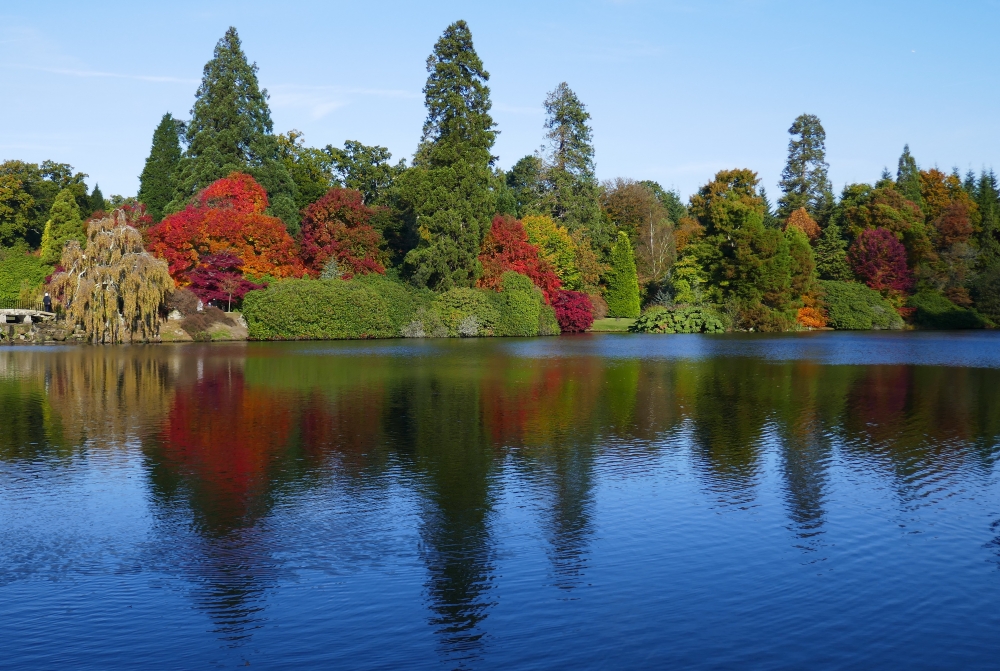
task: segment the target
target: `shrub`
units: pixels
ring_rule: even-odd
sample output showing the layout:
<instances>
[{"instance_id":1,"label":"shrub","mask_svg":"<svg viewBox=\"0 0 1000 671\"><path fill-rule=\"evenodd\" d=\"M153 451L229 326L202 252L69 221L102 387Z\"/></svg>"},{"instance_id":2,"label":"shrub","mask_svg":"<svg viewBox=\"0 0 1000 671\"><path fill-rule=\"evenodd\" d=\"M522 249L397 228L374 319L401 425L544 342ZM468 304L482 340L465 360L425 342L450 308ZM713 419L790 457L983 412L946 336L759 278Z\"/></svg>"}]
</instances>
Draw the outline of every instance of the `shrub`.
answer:
<instances>
[{"instance_id":1,"label":"shrub","mask_svg":"<svg viewBox=\"0 0 1000 671\"><path fill-rule=\"evenodd\" d=\"M230 324L232 323L224 312L220 309L213 306L207 306L200 312L195 312L185 317L180 323L180 327L191 336L194 340L210 340L211 338L208 332L211 326L219 323Z\"/></svg>"},{"instance_id":2,"label":"shrub","mask_svg":"<svg viewBox=\"0 0 1000 671\"><path fill-rule=\"evenodd\" d=\"M0 248L0 299L18 300L23 285L32 288L42 285L48 275L52 273L53 268L43 263L39 257L29 253L26 245L22 245L9 248Z\"/></svg>"},{"instance_id":3,"label":"shrub","mask_svg":"<svg viewBox=\"0 0 1000 671\"><path fill-rule=\"evenodd\" d=\"M914 308L914 322L921 327L936 329L969 329L984 328L988 323L978 312L958 306L939 293L925 290L918 293L910 298L907 304L909 308Z\"/></svg>"},{"instance_id":4,"label":"shrub","mask_svg":"<svg viewBox=\"0 0 1000 671\"><path fill-rule=\"evenodd\" d=\"M675 307L655 306L650 308L635 321L629 328L629 332L640 333L721 333L725 331L721 316L710 308L695 306L679 306Z\"/></svg>"},{"instance_id":5,"label":"shrub","mask_svg":"<svg viewBox=\"0 0 1000 671\"><path fill-rule=\"evenodd\" d=\"M878 292L860 283L836 281L820 281L825 295L823 299L827 312L829 326L841 330L901 329L903 325L902 319L890 303L883 298Z\"/></svg>"},{"instance_id":6,"label":"shrub","mask_svg":"<svg viewBox=\"0 0 1000 671\"><path fill-rule=\"evenodd\" d=\"M273 283L265 290L249 292L244 299L243 313L248 324L249 338L254 339L338 339L398 337L411 322L418 306L417 296L407 286L379 275L368 275L350 280L286 280Z\"/></svg>"},{"instance_id":7,"label":"shrub","mask_svg":"<svg viewBox=\"0 0 1000 671\"><path fill-rule=\"evenodd\" d=\"M499 313L488 292L469 288L454 288L437 296L433 303L433 310L439 317L449 336L454 337L462 336L467 337L482 335L492 335L499 318ZM433 328L429 329L425 323L425 330L429 334L433 334Z\"/></svg>"},{"instance_id":8,"label":"shrub","mask_svg":"<svg viewBox=\"0 0 1000 671\"><path fill-rule=\"evenodd\" d=\"M197 295L187 289L177 289L168 296L166 302L166 310L170 312L175 310L183 316L194 315L198 310L198 305L202 302Z\"/></svg>"},{"instance_id":9,"label":"shrub","mask_svg":"<svg viewBox=\"0 0 1000 671\"><path fill-rule=\"evenodd\" d=\"M555 313L561 332L568 333L587 331L592 325L594 320L593 307L589 296L581 292L569 291L560 291L553 305Z\"/></svg>"},{"instance_id":10,"label":"shrub","mask_svg":"<svg viewBox=\"0 0 1000 671\"><path fill-rule=\"evenodd\" d=\"M498 311L498 320L493 334L499 336L517 336L528 337L538 335L540 319L539 313L543 302L542 295L529 278L518 273L508 272L503 275L501 282L501 292L493 298Z\"/></svg>"},{"instance_id":11,"label":"shrub","mask_svg":"<svg viewBox=\"0 0 1000 671\"><path fill-rule=\"evenodd\" d=\"M822 328L827 326L827 321L826 317L821 309L809 306L800 308L797 312L796 320L798 324L806 328Z\"/></svg>"},{"instance_id":12,"label":"shrub","mask_svg":"<svg viewBox=\"0 0 1000 671\"><path fill-rule=\"evenodd\" d=\"M556 336L560 334L561 328L556 315L555 309L549 305L541 305L539 312L538 336Z\"/></svg>"}]
</instances>

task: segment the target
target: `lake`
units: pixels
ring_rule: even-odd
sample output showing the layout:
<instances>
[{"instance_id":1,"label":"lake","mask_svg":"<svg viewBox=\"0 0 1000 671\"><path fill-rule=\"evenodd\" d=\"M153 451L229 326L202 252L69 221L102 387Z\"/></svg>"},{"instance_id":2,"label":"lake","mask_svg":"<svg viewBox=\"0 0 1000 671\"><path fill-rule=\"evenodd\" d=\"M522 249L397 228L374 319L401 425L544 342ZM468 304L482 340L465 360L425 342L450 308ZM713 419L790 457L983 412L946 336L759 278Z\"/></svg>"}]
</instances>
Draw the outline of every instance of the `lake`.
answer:
<instances>
[{"instance_id":1,"label":"lake","mask_svg":"<svg viewBox=\"0 0 1000 671\"><path fill-rule=\"evenodd\" d=\"M558 338L205 344L120 347L1 347L0 362L0 666L6 669L303 668L401 669L814 668L997 668L1000 651L1000 333L823 333L776 335L591 335Z\"/></svg>"}]
</instances>

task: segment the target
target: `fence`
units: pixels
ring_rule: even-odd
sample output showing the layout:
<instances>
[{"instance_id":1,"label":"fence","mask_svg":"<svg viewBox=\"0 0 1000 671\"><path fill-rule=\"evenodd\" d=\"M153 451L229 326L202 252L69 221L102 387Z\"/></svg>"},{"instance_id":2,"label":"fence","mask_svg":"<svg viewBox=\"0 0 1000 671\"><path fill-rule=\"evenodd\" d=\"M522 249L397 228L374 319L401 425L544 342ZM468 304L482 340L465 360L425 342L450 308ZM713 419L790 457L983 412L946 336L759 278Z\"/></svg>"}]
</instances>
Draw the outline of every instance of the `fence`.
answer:
<instances>
[{"instance_id":1,"label":"fence","mask_svg":"<svg viewBox=\"0 0 1000 671\"><path fill-rule=\"evenodd\" d=\"M0 298L0 310L22 310L45 311L43 301L41 300L26 300L10 298Z\"/></svg>"}]
</instances>

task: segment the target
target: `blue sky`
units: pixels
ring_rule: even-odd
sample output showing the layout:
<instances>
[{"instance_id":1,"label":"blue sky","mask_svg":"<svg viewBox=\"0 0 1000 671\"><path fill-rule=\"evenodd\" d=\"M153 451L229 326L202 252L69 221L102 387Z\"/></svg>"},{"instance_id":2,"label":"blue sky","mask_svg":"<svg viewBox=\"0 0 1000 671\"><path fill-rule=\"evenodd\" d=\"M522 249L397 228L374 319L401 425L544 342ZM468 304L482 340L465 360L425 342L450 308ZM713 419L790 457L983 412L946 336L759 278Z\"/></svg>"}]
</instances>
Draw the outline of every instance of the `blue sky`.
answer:
<instances>
[{"instance_id":1,"label":"blue sky","mask_svg":"<svg viewBox=\"0 0 1000 671\"><path fill-rule=\"evenodd\" d=\"M748 167L758 172L774 200L787 149L787 128L800 112L818 114L826 129L831 178L838 193L845 183L875 180L884 166L892 168L907 141L922 167L973 169L1000 164L1000 75L997 68L1000 2L801 2L761 0L658 2L593 0L578 2L188 2L172 2L5 2L0 9L0 157L68 162L101 184L104 193L134 194L154 128L164 111L187 119L204 63L229 24L238 27L248 57L259 64L261 84L269 90L276 132L298 128L315 147L350 139L387 146L396 158L412 156L424 117L421 89L426 76L425 61L441 31L456 18L469 21L477 50L491 75L494 117L501 132L494 152L505 169L541 145L544 94L566 80L592 112L598 177L653 179L687 197L721 168Z\"/></svg>"}]
</instances>

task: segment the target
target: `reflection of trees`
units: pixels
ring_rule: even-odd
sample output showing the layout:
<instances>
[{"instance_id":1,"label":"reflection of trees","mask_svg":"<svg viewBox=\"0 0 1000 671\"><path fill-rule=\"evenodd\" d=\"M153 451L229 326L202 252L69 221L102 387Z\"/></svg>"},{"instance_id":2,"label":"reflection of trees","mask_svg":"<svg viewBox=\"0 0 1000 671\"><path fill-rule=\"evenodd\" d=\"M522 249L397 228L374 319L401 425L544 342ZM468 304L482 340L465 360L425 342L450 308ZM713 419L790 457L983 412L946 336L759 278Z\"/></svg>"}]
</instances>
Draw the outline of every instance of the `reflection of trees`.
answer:
<instances>
[{"instance_id":1,"label":"reflection of trees","mask_svg":"<svg viewBox=\"0 0 1000 671\"><path fill-rule=\"evenodd\" d=\"M175 541L168 560L200 586L194 597L228 637L246 636L260 618L264 592L278 580L280 531L267 524L278 500L332 481L364 506L401 468L421 491L420 552L427 573L426 594L444 655L458 664L475 665L483 647L495 570L493 515L498 485L509 463L535 498L556 585L569 590L584 580L595 526L595 483L608 468L620 474L645 472L665 444L689 450L699 478L726 503L742 504L754 498L766 454L775 457L789 526L805 545L815 547L825 521L830 465L840 463L890 481L906 504L921 505L928 493L953 490L945 481L977 474L987 480L995 466L1000 432L1000 370L907 366L828 366L737 358L678 361L604 359L596 357L516 358L484 341L474 355L447 342L433 357L303 356L290 346L82 348L41 351L0 351L0 401L5 421L0 437L0 460L72 457L84 443L92 449L116 449L139 436L166 544Z\"/></svg>"},{"instance_id":2,"label":"reflection of trees","mask_svg":"<svg viewBox=\"0 0 1000 671\"><path fill-rule=\"evenodd\" d=\"M492 604L489 598L494 568L493 552L489 522L493 504L490 489L495 460L480 411L480 397L475 378L455 370L432 368L423 364L419 375L408 376L392 387L385 420L387 431L393 443L411 456L413 465L421 477L425 500L421 515L421 553L428 572L427 590L434 616L432 622L440 634L443 654L462 666L479 658L485 633L482 625Z\"/></svg>"},{"instance_id":3,"label":"reflection of trees","mask_svg":"<svg viewBox=\"0 0 1000 671\"><path fill-rule=\"evenodd\" d=\"M709 359L695 364L696 389L689 413L693 423L693 448L696 458L711 489L735 501L746 502L753 498L760 466L760 443L764 427L769 415L777 367L746 359Z\"/></svg>"}]
</instances>

